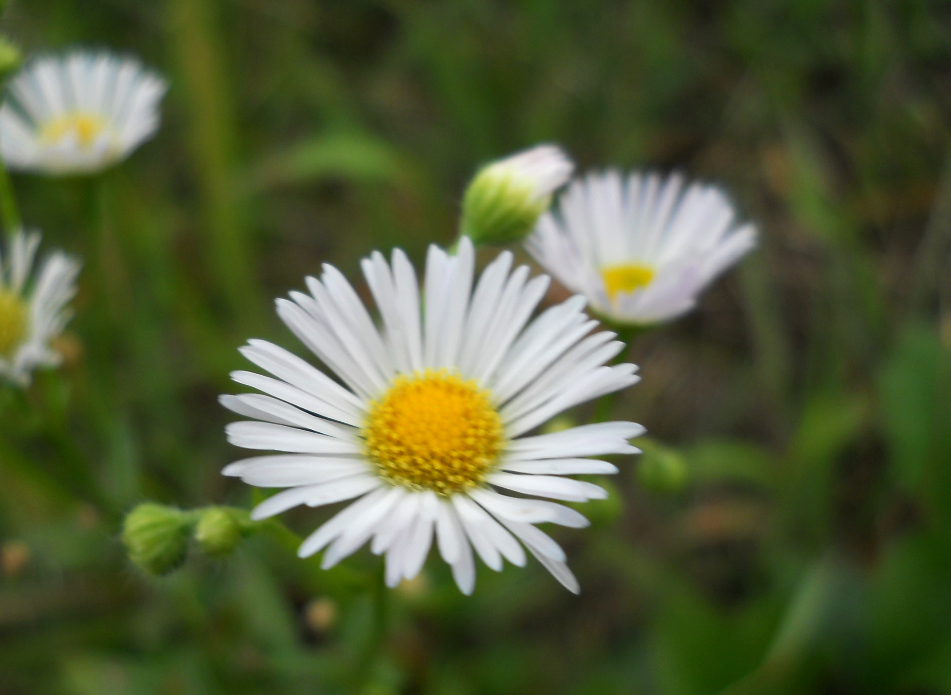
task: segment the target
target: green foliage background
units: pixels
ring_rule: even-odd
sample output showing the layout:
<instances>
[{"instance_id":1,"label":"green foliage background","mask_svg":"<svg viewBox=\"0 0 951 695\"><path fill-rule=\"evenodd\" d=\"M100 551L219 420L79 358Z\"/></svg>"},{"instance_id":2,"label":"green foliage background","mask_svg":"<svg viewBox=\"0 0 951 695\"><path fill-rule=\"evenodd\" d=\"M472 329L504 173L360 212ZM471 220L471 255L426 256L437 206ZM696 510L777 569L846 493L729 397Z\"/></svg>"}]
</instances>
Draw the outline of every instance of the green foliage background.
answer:
<instances>
[{"instance_id":1,"label":"green foliage background","mask_svg":"<svg viewBox=\"0 0 951 695\"><path fill-rule=\"evenodd\" d=\"M426 693L706 694L805 693L951 694L951 185L948 136L951 119L951 13L945 3L918 1L562 2L223 0L13 0L0 28L28 51L102 45L135 54L171 79L158 137L99 181L14 177L24 217L46 240L84 257L85 266L63 372L42 374L27 393L0 391L0 690L1 694ZM386 598L361 584L378 562L365 551L339 569L325 573L271 537L252 538L229 560L194 559L167 580L147 580L131 567L118 540L123 513L146 499L185 506L252 503L249 489L218 474L239 452L226 445L217 394L232 391L227 372L245 366L236 349L249 337L263 337L303 351L271 312L271 302L331 261L356 281L359 257L399 244L419 261L427 244L452 240L463 186L478 163L541 141L562 142L583 168L656 166L722 182L761 231L758 251L706 295L698 312L638 339L631 350L645 377L617 406L685 461L690 482L680 493L649 491L635 475L659 450L623 464L612 501L589 503L594 529L556 531L584 588L580 598L566 593L537 565L496 575L481 567L475 597L461 597L439 562L430 561L424 579L391 594L385 625L374 624L372 607ZM290 515L290 524L305 532L327 513Z\"/></svg>"}]
</instances>

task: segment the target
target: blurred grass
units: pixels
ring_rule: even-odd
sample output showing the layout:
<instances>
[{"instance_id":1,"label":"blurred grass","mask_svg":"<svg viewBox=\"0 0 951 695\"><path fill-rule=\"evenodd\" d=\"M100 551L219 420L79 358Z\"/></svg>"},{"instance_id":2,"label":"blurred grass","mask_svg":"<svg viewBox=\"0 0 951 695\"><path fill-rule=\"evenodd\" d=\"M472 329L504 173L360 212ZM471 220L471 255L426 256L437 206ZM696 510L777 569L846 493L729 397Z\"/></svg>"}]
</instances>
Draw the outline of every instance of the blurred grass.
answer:
<instances>
[{"instance_id":1,"label":"blurred grass","mask_svg":"<svg viewBox=\"0 0 951 695\"><path fill-rule=\"evenodd\" d=\"M308 2L304 0L14 2L0 27L30 51L100 44L138 55L171 78L161 133L103 182L110 233L105 248L87 220L90 188L76 181L14 176L24 219L44 231L46 242L82 255L87 263L62 375L43 374L27 394L0 391L0 694L350 692L361 651L372 635L370 600L336 571L323 573L266 538L252 539L232 561L195 561L167 581L146 581L129 567L117 539L122 513L145 498L187 506L250 502L249 492L218 475L236 453L225 444L217 394L231 390L226 374L243 363L235 348L254 335L295 345L268 307L328 261L356 279L359 257L398 244L419 260L427 243L452 239L463 184L478 163L542 140L560 141L584 167L672 166L724 184L762 231L758 251L705 296L700 311L639 341L633 351L645 380L618 401L625 412L685 457L693 480L683 495L655 495L638 486L631 463L615 482L625 501L615 520L607 507L593 530L558 532L584 588L580 599L563 592L540 568L480 574L475 597L461 598L436 561L419 584L398 591L383 655L366 673L370 693L630 693L951 693L951 436L946 425L951 377L949 126L951 119L951 12L939 2L541 2ZM110 296L100 274L121 262L129 294ZM336 619L316 621L315 600L331 596ZM292 518L302 531L324 517L313 512ZM365 552L348 565L375 566Z\"/></svg>"}]
</instances>

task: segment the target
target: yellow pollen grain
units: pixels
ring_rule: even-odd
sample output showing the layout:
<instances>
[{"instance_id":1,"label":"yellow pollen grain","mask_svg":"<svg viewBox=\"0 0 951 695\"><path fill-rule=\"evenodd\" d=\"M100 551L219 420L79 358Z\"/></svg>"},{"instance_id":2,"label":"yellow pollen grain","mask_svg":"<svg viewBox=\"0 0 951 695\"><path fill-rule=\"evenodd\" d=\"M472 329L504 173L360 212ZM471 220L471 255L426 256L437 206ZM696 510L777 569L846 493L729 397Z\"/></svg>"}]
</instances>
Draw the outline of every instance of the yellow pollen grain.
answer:
<instances>
[{"instance_id":1,"label":"yellow pollen grain","mask_svg":"<svg viewBox=\"0 0 951 695\"><path fill-rule=\"evenodd\" d=\"M15 293L0 289L0 356L8 356L23 340L26 336L28 321L28 315L27 308L21 297Z\"/></svg>"},{"instance_id":2,"label":"yellow pollen grain","mask_svg":"<svg viewBox=\"0 0 951 695\"><path fill-rule=\"evenodd\" d=\"M629 293L647 286L651 283L655 276L655 270L650 266L632 263L633 264L623 264L603 267L601 271L606 293L611 300L615 299L619 293Z\"/></svg>"},{"instance_id":3,"label":"yellow pollen grain","mask_svg":"<svg viewBox=\"0 0 951 695\"><path fill-rule=\"evenodd\" d=\"M501 418L491 402L490 393L446 370L424 372L398 376L382 396L371 403L363 432L369 457L378 468L379 474L392 483L416 490L432 490L441 495L447 495L479 485L496 463L505 442Z\"/></svg>"},{"instance_id":4,"label":"yellow pollen grain","mask_svg":"<svg viewBox=\"0 0 951 695\"><path fill-rule=\"evenodd\" d=\"M88 148L93 145L108 126L106 121L101 117L95 114L85 113L77 111L60 116L45 124L40 131L39 139L48 144L55 144L72 135L81 148Z\"/></svg>"}]
</instances>

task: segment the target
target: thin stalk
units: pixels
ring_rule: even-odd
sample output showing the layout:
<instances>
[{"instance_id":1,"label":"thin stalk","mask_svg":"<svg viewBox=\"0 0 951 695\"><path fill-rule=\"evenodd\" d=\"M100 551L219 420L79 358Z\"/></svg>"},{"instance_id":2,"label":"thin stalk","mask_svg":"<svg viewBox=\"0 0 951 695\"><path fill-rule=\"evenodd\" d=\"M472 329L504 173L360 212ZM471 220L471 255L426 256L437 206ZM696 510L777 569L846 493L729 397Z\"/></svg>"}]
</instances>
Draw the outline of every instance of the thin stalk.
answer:
<instances>
[{"instance_id":1,"label":"thin stalk","mask_svg":"<svg viewBox=\"0 0 951 695\"><path fill-rule=\"evenodd\" d=\"M390 591L385 583L382 567L386 565L381 565L381 570L378 577L372 584L372 617L370 633L366 642L355 664L354 676L355 692L360 693L365 691L372 681L373 668L379 657L387 635L390 611L389 600Z\"/></svg>"},{"instance_id":2,"label":"thin stalk","mask_svg":"<svg viewBox=\"0 0 951 695\"><path fill-rule=\"evenodd\" d=\"M173 0L170 4L170 37L177 49L179 60L179 75L185 99L186 117L200 198L201 237L206 243L207 262L218 290L236 319L248 322L260 309L255 300L254 252L248 223L232 179L236 167L237 119L226 75L224 53L216 15L216 2L212 0Z\"/></svg>"},{"instance_id":3,"label":"thin stalk","mask_svg":"<svg viewBox=\"0 0 951 695\"><path fill-rule=\"evenodd\" d=\"M115 233L112 217L111 197L107 175L101 174L83 182L88 233L91 237L96 239L98 249L94 263L100 291L104 295L104 302L114 329L128 309L131 298L131 284L122 251Z\"/></svg>"},{"instance_id":4,"label":"thin stalk","mask_svg":"<svg viewBox=\"0 0 951 695\"><path fill-rule=\"evenodd\" d=\"M5 166L0 159L0 217L8 237L10 237L22 228L22 222L11 179Z\"/></svg>"}]
</instances>

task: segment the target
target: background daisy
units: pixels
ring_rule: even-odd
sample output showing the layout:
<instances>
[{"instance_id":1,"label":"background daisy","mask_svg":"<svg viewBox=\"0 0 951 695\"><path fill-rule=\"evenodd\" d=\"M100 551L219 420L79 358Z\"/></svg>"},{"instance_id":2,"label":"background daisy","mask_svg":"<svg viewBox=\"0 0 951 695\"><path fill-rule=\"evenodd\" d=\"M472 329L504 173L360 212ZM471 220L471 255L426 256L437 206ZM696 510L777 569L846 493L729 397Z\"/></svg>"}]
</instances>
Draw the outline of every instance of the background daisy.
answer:
<instances>
[{"instance_id":1,"label":"background daisy","mask_svg":"<svg viewBox=\"0 0 951 695\"><path fill-rule=\"evenodd\" d=\"M43 56L32 61L12 81L8 98L0 108L0 155L8 167L50 174L76 174L96 172L125 158L144 141L153 135L159 124L158 104L166 89L165 82L134 59L116 56L106 52L78 51L64 56Z\"/></svg>"},{"instance_id":2,"label":"background daisy","mask_svg":"<svg viewBox=\"0 0 951 695\"><path fill-rule=\"evenodd\" d=\"M363 271L383 320L379 329L350 285L338 270L326 265L321 279L307 278L310 295L296 292L277 302L281 318L342 383L274 344L254 339L241 352L272 376L236 371L232 379L263 393L222 397L224 406L253 420L229 425L228 440L240 447L283 452L234 462L223 471L255 486L288 488L257 506L252 517L261 520L299 505L318 506L359 498L304 540L298 552L303 558L326 548L322 565L329 568L369 541L372 552L386 555L386 583L391 586L418 575L434 539L463 593L472 592L476 575L472 549L491 569L500 570L504 559L522 566L527 548L567 589L579 590L561 548L535 525L544 521L579 528L587 522L578 512L550 500L581 502L606 496L602 487L566 475L616 472L614 464L585 457L638 452L627 440L643 432L637 423L613 422L586 425L551 434L528 434L560 411L638 382L634 364L604 365L624 348L609 332L592 332L598 324L584 316L584 298L576 297L530 320L549 283L547 276L529 280L526 266L511 272L512 254L503 252L475 281L473 245L463 238L456 257L430 246L422 292L406 256L397 249L389 265L379 252L363 262Z\"/></svg>"},{"instance_id":3,"label":"background daisy","mask_svg":"<svg viewBox=\"0 0 951 695\"><path fill-rule=\"evenodd\" d=\"M70 317L70 313L66 306L76 292L75 280L79 270L79 263L60 252L55 252L42 264L34 279L29 276L40 240L40 233L20 233L13 236L5 257L0 259L0 375L22 385L29 382L31 371L36 368L57 365L61 358L49 342L59 334Z\"/></svg>"},{"instance_id":4,"label":"background daisy","mask_svg":"<svg viewBox=\"0 0 951 695\"><path fill-rule=\"evenodd\" d=\"M699 183L687 184L679 173L664 177L656 173L633 173L626 175L614 170L589 175L571 184L558 202L557 209L544 215L526 245L537 261L567 287L586 296L597 313L624 324L649 324L672 319L694 308L699 294L711 281L751 249L756 239L753 225L738 226L732 204L717 187Z\"/></svg>"}]
</instances>

